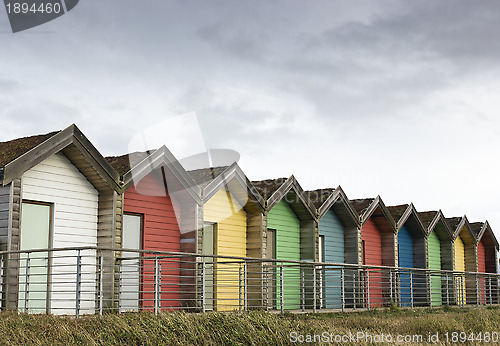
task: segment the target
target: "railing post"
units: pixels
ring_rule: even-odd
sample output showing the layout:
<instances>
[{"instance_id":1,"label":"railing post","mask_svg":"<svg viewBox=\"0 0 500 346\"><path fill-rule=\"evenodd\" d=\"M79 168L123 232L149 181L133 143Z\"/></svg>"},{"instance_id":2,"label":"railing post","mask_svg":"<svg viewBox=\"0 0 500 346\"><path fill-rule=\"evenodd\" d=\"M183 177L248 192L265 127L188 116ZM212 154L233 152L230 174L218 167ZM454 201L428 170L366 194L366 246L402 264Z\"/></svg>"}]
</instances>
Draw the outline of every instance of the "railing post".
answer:
<instances>
[{"instance_id":1,"label":"railing post","mask_svg":"<svg viewBox=\"0 0 500 346\"><path fill-rule=\"evenodd\" d=\"M81 250L77 250L77 260L76 287L76 292L75 309L75 313L77 319L79 317L80 309L80 304L81 284Z\"/></svg>"},{"instance_id":2,"label":"railing post","mask_svg":"<svg viewBox=\"0 0 500 346\"><path fill-rule=\"evenodd\" d=\"M280 309L282 314L284 311L284 296L283 287L284 289L283 280L283 264L281 264L280 267Z\"/></svg>"},{"instance_id":3,"label":"railing post","mask_svg":"<svg viewBox=\"0 0 500 346\"><path fill-rule=\"evenodd\" d=\"M342 267L341 272L341 296L342 312L346 311L345 310L345 273L345 269L346 268Z\"/></svg>"},{"instance_id":4,"label":"railing post","mask_svg":"<svg viewBox=\"0 0 500 346\"><path fill-rule=\"evenodd\" d=\"M394 304L393 293L393 272L394 271L390 270L390 296L391 304Z\"/></svg>"},{"instance_id":5,"label":"railing post","mask_svg":"<svg viewBox=\"0 0 500 346\"><path fill-rule=\"evenodd\" d=\"M157 255L155 255L154 266L154 313L157 314L158 314L158 303L159 295L158 278L159 274L158 265L158 260Z\"/></svg>"},{"instance_id":6,"label":"railing post","mask_svg":"<svg viewBox=\"0 0 500 346\"><path fill-rule=\"evenodd\" d=\"M356 271L353 271L352 275L353 283L353 309L356 310L357 297L357 293L356 286L360 283L356 281Z\"/></svg>"},{"instance_id":7,"label":"railing post","mask_svg":"<svg viewBox=\"0 0 500 346\"><path fill-rule=\"evenodd\" d=\"M30 261L30 254L28 251L25 265L25 288L24 307L24 312L26 313L28 310L29 290L29 281Z\"/></svg>"},{"instance_id":8,"label":"railing post","mask_svg":"<svg viewBox=\"0 0 500 346\"><path fill-rule=\"evenodd\" d=\"M367 290L366 295L367 295L366 299L367 305L367 310L370 310L370 286L369 275L369 271L367 268L366 273L366 277L367 285L366 283Z\"/></svg>"},{"instance_id":9,"label":"railing post","mask_svg":"<svg viewBox=\"0 0 500 346\"><path fill-rule=\"evenodd\" d=\"M103 314L103 256L101 251L99 249L98 262L98 305L99 315L102 316Z\"/></svg>"},{"instance_id":10,"label":"railing post","mask_svg":"<svg viewBox=\"0 0 500 346\"><path fill-rule=\"evenodd\" d=\"M269 290L270 290L268 274L269 276L269 268L265 268L265 272L264 270L265 276L265 284L266 302L266 308L267 310L271 309L271 307L269 303ZM272 305L274 306L274 301Z\"/></svg>"},{"instance_id":11,"label":"railing post","mask_svg":"<svg viewBox=\"0 0 500 346\"><path fill-rule=\"evenodd\" d=\"M489 302L491 306L492 304L492 293L491 280L491 276L488 277L489 286L488 284L489 298Z\"/></svg>"},{"instance_id":12,"label":"railing post","mask_svg":"<svg viewBox=\"0 0 500 346\"><path fill-rule=\"evenodd\" d=\"M300 269L301 283L301 310L304 311L305 311L305 278L304 269L301 265Z\"/></svg>"},{"instance_id":13,"label":"railing post","mask_svg":"<svg viewBox=\"0 0 500 346\"><path fill-rule=\"evenodd\" d=\"M447 271L446 274L446 297L447 305L450 305L449 294L449 275Z\"/></svg>"},{"instance_id":14,"label":"railing post","mask_svg":"<svg viewBox=\"0 0 500 346\"><path fill-rule=\"evenodd\" d=\"M413 271L410 270L410 300L412 310L414 307L414 295L413 288L414 290L413 283Z\"/></svg>"},{"instance_id":15,"label":"railing post","mask_svg":"<svg viewBox=\"0 0 500 346\"><path fill-rule=\"evenodd\" d=\"M429 303L429 307L432 307L432 273L429 271L426 276L427 278L428 285Z\"/></svg>"},{"instance_id":16,"label":"railing post","mask_svg":"<svg viewBox=\"0 0 500 346\"><path fill-rule=\"evenodd\" d=\"M248 266L246 262L244 264L244 279L243 277L244 283L244 311L247 311L248 307Z\"/></svg>"},{"instance_id":17,"label":"railing post","mask_svg":"<svg viewBox=\"0 0 500 346\"><path fill-rule=\"evenodd\" d=\"M313 313L316 313L316 308L317 292L317 280L316 265L313 264Z\"/></svg>"},{"instance_id":18,"label":"railing post","mask_svg":"<svg viewBox=\"0 0 500 346\"><path fill-rule=\"evenodd\" d=\"M479 306L480 302L479 285L479 279L477 274L475 274L476 291L476 306Z\"/></svg>"},{"instance_id":19,"label":"railing post","mask_svg":"<svg viewBox=\"0 0 500 346\"><path fill-rule=\"evenodd\" d=\"M205 257L202 257L202 263L201 282L201 292L202 308L202 312L206 312L206 262Z\"/></svg>"},{"instance_id":20,"label":"railing post","mask_svg":"<svg viewBox=\"0 0 500 346\"><path fill-rule=\"evenodd\" d=\"M240 263L239 270L239 293L238 298L239 296L238 307L239 313L243 312L242 311L242 300L243 296L242 292L243 288L242 281L242 268Z\"/></svg>"}]
</instances>

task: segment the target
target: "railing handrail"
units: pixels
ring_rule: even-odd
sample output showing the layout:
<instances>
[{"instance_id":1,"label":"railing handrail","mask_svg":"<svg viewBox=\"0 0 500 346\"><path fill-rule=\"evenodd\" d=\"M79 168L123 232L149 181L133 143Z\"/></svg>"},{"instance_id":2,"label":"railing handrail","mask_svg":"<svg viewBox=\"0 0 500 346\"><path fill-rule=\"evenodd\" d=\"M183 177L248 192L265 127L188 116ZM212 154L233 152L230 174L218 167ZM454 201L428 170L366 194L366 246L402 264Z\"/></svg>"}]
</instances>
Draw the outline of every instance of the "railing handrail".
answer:
<instances>
[{"instance_id":1,"label":"railing handrail","mask_svg":"<svg viewBox=\"0 0 500 346\"><path fill-rule=\"evenodd\" d=\"M48 252L50 253L68 251L83 251L92 250L119 253L128 252L166 256L162 258L174 258L178 257L185 258L207 258L236 260L240 262L213 262L219 264L258 263L279 263L283 265L291 264L309 267L313 266L318 267L338 267L346 269L359 270L366 270L370 269L379 270L404 271L443 274L466 275L477 275L495 277L500 278L500 273L490 273L450 270L444 270L425 268L414 268L390 266L379 266L358 264L346 263L322 262L317 262L309 260L298 260L276 259L235 256L198 254L192 253L167 251L147 250L143 250L124 248L113 248L94 246L87 246L83 247L72 247L50 248L24 250L0 251L0 256L12 254L35 253ZM116 259L123 260L123 257L115 257Z\"/></svg>"}]
</instances>

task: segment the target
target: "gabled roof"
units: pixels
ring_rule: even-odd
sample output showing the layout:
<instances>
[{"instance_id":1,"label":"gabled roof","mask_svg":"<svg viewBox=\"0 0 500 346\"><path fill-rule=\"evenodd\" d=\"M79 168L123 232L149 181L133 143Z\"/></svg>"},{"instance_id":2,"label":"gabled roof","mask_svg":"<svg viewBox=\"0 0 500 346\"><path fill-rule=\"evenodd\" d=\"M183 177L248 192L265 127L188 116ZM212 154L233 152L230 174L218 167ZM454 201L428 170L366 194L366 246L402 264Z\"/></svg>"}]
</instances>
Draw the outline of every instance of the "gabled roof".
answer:
<instances>
[{"instance_id":1,"label":"gabled roof","mask_svg":"<svg viewBox=\"0 0 500 346\"><path fill-rule=\"evenodd\" d=\"M340 186L335 189L331 188L327 188L309 191L306 191L306 193L316 209L318 219L321 219L329 210L333 209L336 215L341 218L342 224L354 224L359 227L359 216Z\"/></svg>"},{"instance_id":2,"label":"gabled roof","mask_svg":"<svg viewBox=\"0 0 500 346\"><path fill-rule=\"evenodd\" d=\"M412 203L394 206L388 206L387 208L391 213L396 223L396 227L398 232L404 225L408 225L409 229L413 236L421 236L426 237L427 233L426 229L419 217L418 213L416 209ZM417 232L417 234L414 233Z\"/></svg>"},{"instance_id":3,"label":"gabled roof","mask_svg":"<svg viewBox=\"0 0 500 346\"><path fill-rule=\"evenodd\" d=\"M428 232L429 234L430 232L428 231L430 225L437 215L438 213L438 211L427 211L423 212L418 212L418 215L423 225Z\"/></svg>"},{"instance_id":4,"label":"gabled roof","mask_svg":"<svg viewBox=\"0 0 500 346\"><path fill-rule=\"evenodd\" d=\"M107 160L122 173L121 178L122 184L120 192L123 193L153 171L160 169L169 194L172 195L185 190L191 198L199 204L201 203L201 194L200 189L187 173L179 162L165 145L158 149L147 152L135 152L130 154L117 157L108 157ZM130 169L131 162L136 164ZM127 167L128 171L124 171Z\"/></svg>"},{"instance_id":5,"label":"gabled roof","mask_svg":"<svg viewBox=\"0 0 500 346\"><path fill-rule=\"evenodd\" d=\"M226 187L237 200L239 204L247 210L252 208L255 210L264 210L265 206L265 201L261 195L256 190L250 181L241 169L237 163L234 163L223 171L220 166L214 170L215 179L213 179L205 185L202 191L202 196L205 203L217 193L222 188ZM200 175L200 181L204 180L208 175Z\"/></svg>"},{"instance_id":6,"label":"gabled roof","mask_svg":"<svg viewBox=\"0 0 500 346\"><path fill-rule=\"evenodd\" d=\"M3 167L9 163L32 149L61 131L56 131L45 134L26 137L16 139L4 142L0 142L0 167Z\"/></svg>"},{"instance_id":7,"label":"gabled roof","mask_svg":"<svg viewBox=\"0 0 500 346\"><path fill-rule=\"evenodd\" d=\"M113 156L105 157L106 161L122 176L126 173L130 171L133 166L142 161L152 154L155 150L144 152L135 152L119 156Z\"/></svg>"},{"instance_id":8,"label":"gabled roof","mask_svg":"<svg viewBox=\"0 0 500 346\"><path fill-rule=\"evenodd\" d=\"M350 200L351 204L352 204L356 211L360 216L361 217L365 212L369 206L373 203L375 199L373 198L366 198L364 199L354 199Z\"/></svg>"},{"instance_id":9,"label":"gabled roof","mask_svg":"<svg viewBox=\"0 0 500 346\"><path fill-rule=\"evenodd\" d=\"M316 219L316 209L311 201L299 184L293 175L287 179L283 178L275 179L270 179L258 181L252 181L252 183L255 188L263 197L266 203L266 210L269 211L280 201L286 196L286 201L300 220L307 220Z\"/></svg>"},{"instance_id":10,"label":"gabled roof","mask_svg":"<svg viewBox=\"0 0 500 346\"><path fill-rule=\"evenodd\" d=\"M262 197L266 200L270 198L288 179L286 178L279 178L275 179L267 179L259 181L252 181L252 183L257 191L259 192Z\"/></svg>"},{"instance_id":11,"label":"gabled roof","mask_svg":"<svg viewBox=\"0 0 500 346\"><path fill-rule=\"evenodd\" d=\"M473 222L469 224L470 226L470 228L476 239L478 239L478 237L483 228L484 224L483 222Z\"/></svg>"},{"instance_id":12,"label":"gabled roof","mask_svg":"<svg viewBox=\"0 0 500 346\"><path fill-rule=\"evenodd\" d=\"M418 212L418 215L428 235L434 230L440 239L448 239L450 240L454 238L453 232L448 223L444 215L441 210L437 211L432 211Z\"/></svg>"},{"instance_id":13,"label":"gabled roof","mask_svg":"<svg viewBox=\"0 0 500 346\"><path fill-rule=\"evenodd\" d=\"M482 223L482 227L480 231L477 236L477 242L481 241L484 236L488 235L495 249L496 249L497 252L499 248L499 244L490 226L488 221L484 222L486 223Z\"/></svg>"},{"instance_id":14,"label":"gabled roof","mask_svg":"<svg viewBox=\"0 0 500 346\"><path fill-rule=\"evenodd\" d=\"M360 216L360 224L364 225L366 222L372 215L376 217L383 216L390 230L392 230L395 234L396 230L396 224L389 211L379 195L375 198L355 199L350 201ZM379 211L376 213L374 212Z\"/></svg>"},{"instance_id":15,"label":"gabled roof","mask_svg":"<svg viewBox=\"0 0 500 346\"><path fill-rule=\"evenodd\" d=\"M228 166L220 166L218 167L213 167L191 170L187 172L194 182L202 188L209 184L216 178L224 172L230 167Z\"/></svg>"},{"instance_id":16,"label":"gabled roof","mask_svg":"<svg viewBox=\"0 0 500 346\"><path fill-rule=\"evenodd\" d=\"M465 243L472 244L476 243L476 237L473 233L470 225L465 215L462 217L454 217L446 219L450 225L451 229L453 232L453 241L460 235ZM466 230L463 234L462 230L466 227Z\"/></svg>"},{"instance_id":17,"label":"gabled roof","mask_svg":"<svg viewBox=\"0 0 500 346\"><path fill-rule=\"evenodd\" d=\"M0 185L7 185L13 180L20 177L28 170L32 168L54 154L61 152L80 170L94 186L98 190L110 188L119 191L119 174L115 171L77 127L73 124L64 130L43 135L27 137L3 143L0 147L3 167L0 167Z\"/></svg>"},{"instance_id":18,"label":"gabled roof","mask_svg":"<svg viewBox=\"0 0 500 346\"><path fill-rule=\"evenodd\" d=\"M387 208L390 212L395 222L398 223L401 218L410 205L407 204L403 204L401 205L391 206L387 206Z\"/></svg>"}]
</instances>

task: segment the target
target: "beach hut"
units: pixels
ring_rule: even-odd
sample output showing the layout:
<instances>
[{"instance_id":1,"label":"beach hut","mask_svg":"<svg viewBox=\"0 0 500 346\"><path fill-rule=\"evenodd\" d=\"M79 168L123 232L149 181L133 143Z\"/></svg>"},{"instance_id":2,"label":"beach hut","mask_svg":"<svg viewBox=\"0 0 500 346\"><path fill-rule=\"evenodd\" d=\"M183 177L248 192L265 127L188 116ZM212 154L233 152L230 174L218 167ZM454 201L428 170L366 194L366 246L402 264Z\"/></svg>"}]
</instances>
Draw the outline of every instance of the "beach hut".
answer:
<instances>
[{"instance_id":1,"label":"beach hut","mask_svg":"<svg viewBox=\"0 0 500 346\"><path fill-rule=\"evenodd\" d=\"M319 257L317 244L319 240L317 230L316 211L314 206L293 175L288 178L271 179L252 182L256 189L265 200L265 206L264 221L266 226L263 238L263 249L267 258L286 260L300 260L317 261ZM300 293L301 271L293 266L283 268L283 289L284 309L300 309L301 298ZM265 278L269 285L269 290L266 294L268 308L281 308L280 298L279 268L275 268L275 274ZM305 306L312 307L313 303L308 293L307 301L303 302ZM305 280L311 285L312 278L305 272Z\"/></svg>"},{"instance_id":2,"label":"beach hut","mask_svg":"<svg viewBox=\"0 0 500 346\"><path fill-rule=\"evenodd\" d=\"M466 216L461 217L446 218L454 234L454 271L461 272L477 272L477 253L476 240ZM476 303L476 285L475 278L469 275L457 273L455 283L456 303L460 305Z\"/></svg>"},{"instance_id":3,"label":"beach hut","mask_svg":"<svg viewBox=\"0 0 500 346\"><path fill-rule=\"evenodd\" d=\"M307 191L309 198L313 203L317 211L317 217L319 221L319 262L359 264L358 247L358 235L359 217L349 200L340 186L335 189L329 188L311 191ZM353 275L357 271L345 269L341 272L341 267L326 266L322 272L320 296L321 304L323 308L341 308L343 297L345 306L349 307L353 306ZM342 280L344 283L344 297L342 295Z\"/></svg>"},{"instance_id":4,"label":"beach hut","mask_svg":"<svg viewBox=\"0 0 500 346\"><path fill-rule=\"evenodd\" d=\"M478 273L491 273L496 274L498 270L497 264L498 260L497 256L499 245L497 240L490 226L488 221L484 222L485 223L479 222L471 223L470 225L473 232L476 237L477 245L477 257ZM498 303L498 283L496 279L491 280L485 277L478 277L478 284L480 303L483 304Z\"/></svg>"},{"instance_id":5,"label":"beach hut","mask_svg":"<svg viewBox=\"0 0 500 346\"><path fill-rule=\"evenodd\" d=\"M423 225L413 204L402 204L404 205L389 206L387 207L396 223L398 260L398 267L403 268L418 268L425 269L427 265L426 249L427 235ZM400 303L405 306L420 305L426 304L427 300L427 287L426 276L421 272L417 272L400 270L398 277Z\"/></svg>"},{"instance_id":6,"label":"beach hut","mask_svg":"<svg viewBox=\"0 0 500 346\"><path fill-rule=\"evenodd\" d=\"M194 267L191 274L191 286L186 281L189 276L181 280L181 265L187 265L187 259L174 258L167 256L154 256L147 251L178 252L195 252L195 248L185 248L189 245L195 246L194 233L197 228L197 207L201 202L199 189L187 173L167 148L164 146L150 153L133 153L117 157L107 157L108 162L121 174L122 185L120 190L123 200L123 229L120 247L134 251L126 251L121 254L119 307L120 311L136 311L140 309L150 309L154 308L155 290L155 270L159 275L161 284L159 288L160 309L170 309L194 303L188 296L188 292L194 293Z\"/></svg>"},{"instance_id":7,"label":"beach hut","mask_svg":"<svg viewBox=\"0 0 500 346\"><path fill-rule=\"evenodd\" d=\"M390 213L383 202L379 195L375 198L361 199L350 200L354 208L360 216L360 230L361 234L360 262L365 265L394 267L396 262L396 225ZM363 298L364 304L373 307L380 307L391 303L391 290L390 275L387 270L375 269L370 269L365 272Z\"/></svg>"},{"instance_id":8,"label":"beach hut","mask_svg":"<svg viewBox=\"0 0 500 346\"><path fill-rule=\"evenodd\" d=\"M197 252L201 254L210 255L244 257L251 256L262 258L261 242L263 230L263 220L264 200L255 190L239 166L235 163L228 167L218 167L189 171L188 173L201 189L202 205L199 212L204 224L197 234ZM214 262L210 259L206 259L206 280L207 286L205 300L207 310L230 310L239 308L239 264L234 264L235 260L219 258ZM250 299L257 299L253 295Z\"/></svg>"},{"instance_id":9,"label":"beach hut","mask_svg":"<svg viewBox=\"0 0 500 346\"><path fill-rule=\"evenodd\" d=\"M119 176L90 142L74 124L63 130L42 135L26 137L0 143L0 240L2 249L11 251L76 247L112 247L115 235L121 233L121 203L118 197ZM78 252L68 250L51 252L47 251L17 255L11 254L5 261L3 289L5 296L3 301L6 308L32 312L45 312L65 314L94 313L96 308L96 250ZM112 305L113 293L113 267L109 261L104 264L103 285L104 302ZM82 271L77 274L77 260L82 264ZM74 283L81 283L78 291ZM80 303L74 304L77 296Z\"/></svg>"},{"instance_id":10,"label":"beach hut","mask_svg":"<svg viewBox=\"0 0 500 346\"><path fill-rule=\"evenodd\" d=\"M443 270L452 271L454 262L453 249L453 233L441 210L437 211L433 211L419 212L418 215L424 226L427 234L427 249L428 269L439 271ZM453 283L452 279L449 275L438 272L431 272L430 283L431 306L438 306L445 304L449 305L453 300L452 289L453 291Z\"/></svg>"}]
</instances>

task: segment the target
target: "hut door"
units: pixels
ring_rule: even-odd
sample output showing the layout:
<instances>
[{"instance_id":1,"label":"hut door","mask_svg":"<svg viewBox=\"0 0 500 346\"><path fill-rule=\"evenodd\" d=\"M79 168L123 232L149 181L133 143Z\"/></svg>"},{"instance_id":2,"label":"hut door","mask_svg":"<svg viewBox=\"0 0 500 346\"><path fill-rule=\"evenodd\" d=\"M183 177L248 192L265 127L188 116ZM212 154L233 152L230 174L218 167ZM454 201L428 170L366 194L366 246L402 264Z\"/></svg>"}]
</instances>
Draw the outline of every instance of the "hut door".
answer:
<instances>
[{"instance_id":1,"label":"hut door","mask_svg":"<svg viewBox=\"0 0 500 346\"><path fill-rule=\"evenodd\" d=\"M140 279L141 275L140 260L140 252L124 251L122 254L123 261L122 259L120 270L120 311L138 311L140 306ZM135 214L123 214L123 224L122 247L126 249L137 250L141 250L142 216Z\"/></svg>"},{"instance_id":2,"label":"hut door","mask_svg":"<svg viewBox=\"0 0 500 346\"><path fill-rule=\"evenodd\" d=\"M276 301L276 287L278 276L277 278L277 273L275 269L275 263L271 262L268 270L266 275L266 279L268 290L268 307L273 308L277 306ZM276 259L276 230L272 229L268 229L267 234L267 258L272 259Z\"/></svg>"},{"instance_id":3,"label":"hut door","mask_svg":"<svg viewBox=\"0 0 500 346\"><path fill-rule=\"evenodd\" d=\"M34 252L30 253L21 253L20 258L19 287L19 295L18 306L20 310L29 312L40 313L48 311L49 305L48 299L49 285L49 263L50 257L48 252ZM21 213L20 250L46 249L50 248L51 236L51 222L52 208L50 204L46 204L33 202L23 202Z\"/></svg>"},{"instance_id":4,"label":"hut door","mask_svg":"<svg viewBox=\"0 0 500 346\"><path fill-rule=\"evenodd\" d=\"M318 271L319 279L318 277L319 282L320 308L324 308L324 284L325 276L324 271L322 266L319 267L319 273ZM324 235L320 235L319 238L319 256L318 261L320 262L324 262Z\"/></svg>"},{"instance_id":5,"label":"hut door","mask_svg":"<svg viewBox=\"0 0 500 346\"><path fill-rule=\"evenodd\" d=\"M205 257L205 310L214 310L215 306L216 292L216 276L215 259L212 257ZM203 254L212 256L216 254L216 223L205 223L203 231Z\"/></svg>"}]
</instances>

